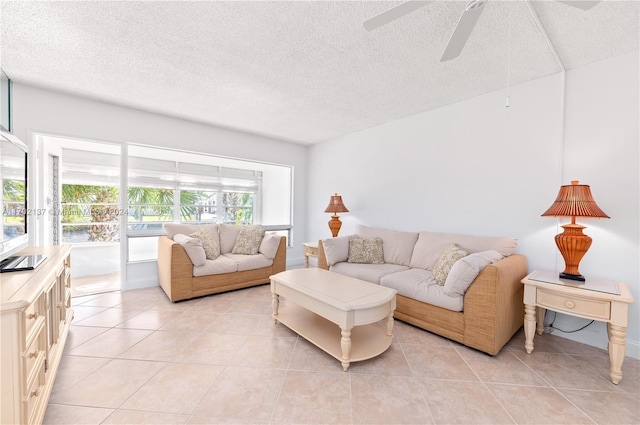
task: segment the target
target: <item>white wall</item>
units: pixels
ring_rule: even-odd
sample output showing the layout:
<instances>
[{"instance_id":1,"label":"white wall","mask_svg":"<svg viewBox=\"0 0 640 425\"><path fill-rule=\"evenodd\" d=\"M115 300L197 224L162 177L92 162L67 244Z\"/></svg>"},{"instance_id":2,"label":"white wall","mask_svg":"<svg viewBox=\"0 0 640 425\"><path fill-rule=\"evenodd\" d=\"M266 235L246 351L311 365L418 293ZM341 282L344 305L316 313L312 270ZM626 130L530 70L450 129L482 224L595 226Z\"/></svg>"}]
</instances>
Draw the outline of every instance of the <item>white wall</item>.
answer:
<instances>
[{"instance_id":1,"label":"white wall","mask_svg":"<svg viewBox=\"0 0 640 425\"><path fill-rule=\"evenodd\" d=\"M529 269L564 269L564 263L554 243L554 235L561 231L558 220L539 216L553 203L560 185L575 179L590 185L597 203L613 219L588 221L586 231L595 241L580 265L582 274L625 282L639 301L639 159L638 51L568 72L566 76L566 118L563 132L563 77L559 74L512 87L510 107L505 109L505 92L496 92L396 121L313 146L309 155L309 240L331 237L327 224L330 215L323 213L331 194L339 192L350 212L340 215L343 222L342 235L352 233L358 224L413 231L425 230L513 237L519 238L518 252L527 256ZM597 322L579 333L558 335L606 349L606 328ZM630 307L627 354L640 358L639 302ZM568 330L585 325L585 320L562 316L553 325Z\"/></svg>"},{"instance_id":2,"label":"white wall","mask_svg":"<svg viewBox=\"0 0 640 425\"><path fill-rule=\"evenodd\" d=\"M223 156L287 165L302 170L306 168L308 148L304 146L250 134L187 121L56 92L21 84L13 84L13 133L33 148L33 135L39 133L64 136L81 139L121 143L128 142L207 153ZM293 185L294 190L293 247L299 247L305 240L307 173L297 171ZM146 269L139 272L145 276L136 276L135 267L127 267L127 281L135 282L132 287L138 287L153 279ZM289 249L287 254L289 264L302 263L302 249Z\"/></svg>"}]
</instances>

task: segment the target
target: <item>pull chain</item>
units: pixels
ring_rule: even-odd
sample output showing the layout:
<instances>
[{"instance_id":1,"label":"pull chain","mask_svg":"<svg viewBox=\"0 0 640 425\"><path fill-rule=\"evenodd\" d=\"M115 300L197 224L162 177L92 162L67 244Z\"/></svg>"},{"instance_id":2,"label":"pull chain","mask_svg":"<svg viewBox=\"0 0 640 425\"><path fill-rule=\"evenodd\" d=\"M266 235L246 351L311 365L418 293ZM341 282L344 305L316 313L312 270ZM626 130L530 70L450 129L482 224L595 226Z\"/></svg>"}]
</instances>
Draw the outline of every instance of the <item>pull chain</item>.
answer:
<instances>
[{"instance_id":1,"label":"pull chain","mask_svg":"<svg viewBox=\"0 0 640 425\"><path fill-rule=\"evenodd\" d=\"M505 107L508 108L510 105L510 56L511 34L511 4L507 2L506 4L508 8L508 34L507 57L507 85L506 90L507 94Z\"/></svg>"}]
</instances>

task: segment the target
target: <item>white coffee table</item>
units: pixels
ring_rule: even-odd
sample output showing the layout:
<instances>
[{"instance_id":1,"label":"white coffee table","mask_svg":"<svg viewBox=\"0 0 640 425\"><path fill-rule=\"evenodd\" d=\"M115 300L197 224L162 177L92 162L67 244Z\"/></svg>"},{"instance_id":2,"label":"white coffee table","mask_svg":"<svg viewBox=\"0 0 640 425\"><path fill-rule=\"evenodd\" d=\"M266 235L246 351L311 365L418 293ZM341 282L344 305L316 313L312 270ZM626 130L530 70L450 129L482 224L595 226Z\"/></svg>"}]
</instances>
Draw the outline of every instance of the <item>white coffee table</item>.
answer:
<instances>
[{"instance_id":1,"label":"white coffee table","mask_svg":"<svg viewBox=\"0 0 640 425\"><path fill-rule=\"evenodd\" d=\"M381 354L392 344L393 316L396 305L396 294L395 290L318 268L305 268L285 271L270 277L271 281L273 316L276 322L280 322L294 331L341 362L344 372L348 369L350 362L366 360ZM284 298L282 303L280 297Z\"/></svg>"}]
</instances>

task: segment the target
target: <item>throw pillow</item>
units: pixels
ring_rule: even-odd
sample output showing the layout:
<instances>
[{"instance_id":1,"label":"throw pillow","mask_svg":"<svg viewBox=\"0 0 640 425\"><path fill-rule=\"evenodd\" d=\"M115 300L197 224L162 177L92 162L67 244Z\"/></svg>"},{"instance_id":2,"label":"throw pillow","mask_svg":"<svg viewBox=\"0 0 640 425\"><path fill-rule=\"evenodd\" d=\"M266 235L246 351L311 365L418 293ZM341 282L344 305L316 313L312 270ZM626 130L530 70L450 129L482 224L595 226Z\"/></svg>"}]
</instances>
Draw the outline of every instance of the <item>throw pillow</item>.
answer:
<instances>
[{"instance_id":1,"label":"throw pillow","mask_svg":"<svg viewBox=\"0 0 640 425\"><path fill-rule=\"evenodd\" d=\"M281 236L274 234L266 234L263 239L260 245L258 252L264 255L267 259L272 260L275 258L281 240Z\"/></svg>"},{"instance_id":2,"label":"throw pillow","mask_svg":"<svg viewBox=\"0 0 640 425\"><path fill-rule=\"evenodd\" d=\"M261 228L251 227L244 227L239 232L232 251L233 254L238 254L253 255L258 253L262 241L265 234L265 230Z\"/></svg>"},{"instance_id":3,"label":"throw pillow","mask_svg":"<svg viewBox=\"0 0 640 425\"><path fill-rule=\"evenodd\" d=\"M349 236L349 253L347 261L351 263L378 264L384 264L383 245L381 237L362 238L356 235Z\"/></svg>"},{"instance_id":4,"label":"throw pillow","mask_svg":"<svg viewBox=\"0 0 640 425\"><path fill-rule=\"evenodd\" d=\"M203 229L193 233L188 236L198 239L202 241L202 246L205 252L207 259L214 260L220 255L220 249L219 245L212 237L210 233Z\"/></svg>"},{"instance_id":5,"label":"throw pillow","mask_svg":"<svg viewBox=\"0 0 640 425\"><path fill-rule=\"evenodd\" d=\"M206 264L206 255L202 243L200 239L190 237L186 235L177 233L173 237L174 241L182 246L190 259L194 266L201 266Z\"/></svg>"},{"instance_id":6,"label":"throw pillow","mask_svg":"<svg viewBox=\"0 0 640 425\"><path fill-rule=\"evenodd\" d=\"M452 267L446 279L443 290L444 293L451 296L463 296L470 285L481 271L488 265L504 258L497 250L489 250L471 254L458 260Z\"/></svg>"},{"instance_id":7,"label":"throw pillow","mask_svg":"<svg viewBox=\"0 0 640 425\"><path fill-rule=\"evenodd\" d=\"M349 255L349 236L340 236L328 239L324 239L322 242L326 258L328 266L332 266L340 262L347 262Z\"/></svg>"},{"instance_id":8,"label":"throw pillow","mask_svg":"<svg viewBox=\"0 0 640 425\"><path fill-rule=\"evenodd\" d=\"M467 251L456 244L449 244L431 270L436 282L439 285L444 285L448 274L455 262L468 255Z\"/></svg>"}]
</instances>

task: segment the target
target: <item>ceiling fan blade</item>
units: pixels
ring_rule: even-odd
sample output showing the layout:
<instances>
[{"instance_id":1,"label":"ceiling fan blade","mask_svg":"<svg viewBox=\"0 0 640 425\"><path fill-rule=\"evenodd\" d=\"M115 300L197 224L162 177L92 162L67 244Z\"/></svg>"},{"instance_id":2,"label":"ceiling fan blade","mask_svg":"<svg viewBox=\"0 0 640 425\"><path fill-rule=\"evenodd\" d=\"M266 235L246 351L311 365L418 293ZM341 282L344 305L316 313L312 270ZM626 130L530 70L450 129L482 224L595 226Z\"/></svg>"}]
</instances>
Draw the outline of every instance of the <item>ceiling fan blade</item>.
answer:
<instances>
[{"instance_id":1,"label":"ceiling fan blade","mask_svg":"<svg viewBox=\"0 0 640 425\"><path fill-rule=\"evenodd\" d=\"M441 62L453 59L459 56L477 21L484 7L484 1L472 0L466 7L452 35L441 59Z\"/></svg>"},{"instance_id":2,"label":"ceiling fan blade","mask_svg":"<svg viewBox=\"0 0 640 425\"><path fill-rule=\"evenodd\" d=\"M560 3L581 9L582 10L588 10L590 9L598 3L601 1L599 0L556 0Z\"/></svg>"},{"instance_id":3,"label":"ceiling fan blade","mask_svg":"<svg viewBox=\"0 0 640 425\"><path fill-rule=\"evenodd\" d=\"M376 16L367 20L362 24L367 31L373 30L390 22L425 6L433 1L407 1Z\"/></svg>"}]
</instances>

